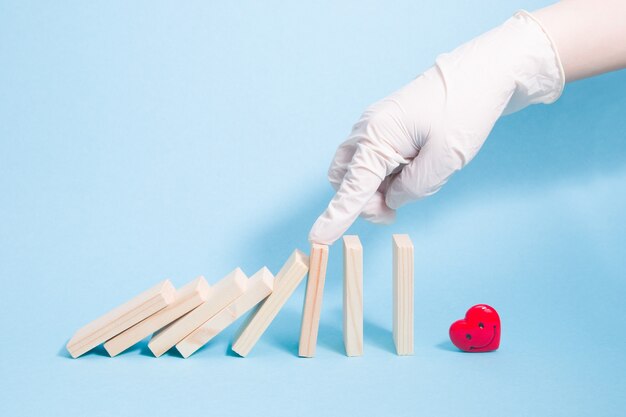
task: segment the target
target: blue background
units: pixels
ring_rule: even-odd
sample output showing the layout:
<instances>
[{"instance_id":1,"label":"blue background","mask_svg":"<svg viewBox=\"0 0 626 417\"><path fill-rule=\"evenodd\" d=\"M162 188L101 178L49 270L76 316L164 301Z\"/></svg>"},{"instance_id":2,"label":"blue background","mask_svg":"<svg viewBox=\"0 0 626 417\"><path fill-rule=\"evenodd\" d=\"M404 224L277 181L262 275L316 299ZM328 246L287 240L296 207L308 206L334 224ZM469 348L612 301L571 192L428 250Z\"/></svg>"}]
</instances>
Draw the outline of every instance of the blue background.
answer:
<instances>
[{"instance_id":1,"label":"blue background","mask_svg":"<svg viewBox=\"0 0 626 417\"><path fill-rule=\"evenodd\" d=\"M345 358L341 330L341 247L332 246L316 359L296 358L303 290L301 286L246 360L227 353L234 326L186 361L171 353L157 360L148 354L145 343L112 360L99 349L77 360L69 359L63 347L77 328L167 276L178 286L203 273L212 283L239 265L250 275L265 264L275 273L295 248L308 249L307 232L332 195L325 174L334 150L367 105L403 85L431 65L438 55L506 20L517 8L536 9L548 1L418 2L414 1L294 2L37 2L0 0L0 277L2 285L0 415L213 415L253 415L614 416L626 414L626 363L624 321L626 314L626 71L570 84L557 104L536 106L500 120L478 157L437 195L401 210L396 224L385 228L358 221L350 231L361 236L365 252L365 356ZM391 338L391 233L410 233L416 247L416 356L396 357ZM501 350L486 355L457 352L447 339L448 326L476 302L496 306L504 322Z\"/></svg>"}]
</instances>

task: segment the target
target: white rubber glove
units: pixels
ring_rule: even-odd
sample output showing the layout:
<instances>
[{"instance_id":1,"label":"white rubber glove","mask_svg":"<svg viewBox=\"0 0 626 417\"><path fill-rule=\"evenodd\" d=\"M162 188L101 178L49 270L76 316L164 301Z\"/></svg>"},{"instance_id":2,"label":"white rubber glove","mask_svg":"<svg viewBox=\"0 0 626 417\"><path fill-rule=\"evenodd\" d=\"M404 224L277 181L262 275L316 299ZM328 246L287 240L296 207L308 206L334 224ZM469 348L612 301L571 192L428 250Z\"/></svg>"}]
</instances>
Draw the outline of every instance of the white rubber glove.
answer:
<instances>
[{"instance_id":1,"label":"white rubber glove","mask_svg":"<svg viewBox=\"0 0 626 417\"><path fill-rule=\"evenodd\" d=\"M354 126L348 139L340 145L330 166L328 176L332 185L337 191L326 210L316 221L309 235L309 241L332 245L359 216L376 223L389 223L395 219L395 210L406 203L436 193L453 173L466 165L478 152L496 121L505 111L510 113L533 103L552 103L559 97L564 85L564 77L558 56L550 39L536 20L525 11L520 11L500 26L436 59L436 65L398 91L369 107Z\"/></svg>"}]
</instances>

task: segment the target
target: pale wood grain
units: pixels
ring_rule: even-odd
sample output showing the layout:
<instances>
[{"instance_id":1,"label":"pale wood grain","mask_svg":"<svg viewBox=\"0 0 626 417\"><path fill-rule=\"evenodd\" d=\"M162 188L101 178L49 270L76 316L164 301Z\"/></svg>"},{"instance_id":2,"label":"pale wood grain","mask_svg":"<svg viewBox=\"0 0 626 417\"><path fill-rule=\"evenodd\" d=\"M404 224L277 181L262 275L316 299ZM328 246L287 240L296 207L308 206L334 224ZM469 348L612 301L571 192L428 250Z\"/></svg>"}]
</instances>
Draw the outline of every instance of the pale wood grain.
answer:
<instances>
[{"instance_id":1,"label":"pale wood grain","mask_svg":"<svg viewBox=\"0 0 626 417\"><path fill-rule=\"evenodd\" d=\"M393 337L396 349L398 355L412 355L414 351L414 336L413 332L414 326L414 251L413 244L409 236L405 234L393 235L392 239L393 255Z\"/></svg>"},{"instance_id":2,"label":"pale wood grain","mask_svg":"<svg viewBox=\"0 0 626 417\"><path fill-rule=\"evenodd\" d=\"M266 298L263 302L259 304L242 325L236 335L232 347L233 351L243 357L247 356L276 316L285 303L292 294L307 273L309 262L308 256L296 249L292 254L276 276L274 282L274 289L271 295Z\"/></svg>"},{"instance_id":3,"label":"pale wood grain","mask_svg":"<svg viewBox=\"0 0 626 417\"><path fill-rule=\"evenodd\" d=\"M165 280L97 319L89 323L77 331L67 344L66 348L72 357L76 358L138 323L167 306L175 300L176 291L170 280Z\"/></svg>"},{"instance_id":4,"label":"pale wood grain","mask_svg":"<svg viewBox=\"0 0 626 417\"><path fill-rule=\"evenodd\" d=\"M272 293L274 277L268 269L264 267L248 279L247 289L244 293L206 322L176 344L176 348L184 358L188 358L192 354L206 344L217 335L258 304Z\"/></svg>"},{"instance_id":5,"label":"pale wood grain","mask_svg":"<svg viewBox=\"0 0 626 417\"><path fill-rule=\"evenodd\" d=\"M204 277L198 277L181 288L177 291L175 300L168 306L107 341L104 346L109 355L113 357L181 317L200 305L206 300L209 293L209 286Z\"/></svg>"},{"instance_id":6,"label":"pale wood grain","mask_svg":"<svg viewBox=\"0 0 626 417\"><path fill-rule=\"evenodd\" d=\"M312 243L309 259L309 270L303 307L299 345L299 357L314 357L316 348L323 295L328 260L329 250L327 245Z\"/></svg>"},{"instance_id":7,"label":"pale wood grain","mask_svg":"<svg viewBox=\"0 0 626 417\"><path fill-rule=\"evenodd\" d=\"M347 235L343 237L343 248L344 252L343 265L344 274L343 287L343 322L344 344L347 356L359 356L363 355L363 250L359 237L354 235Z\"/></svg>"},{"instance_id":8,"label":"pale wood grain","mask_svg":"<svg viewBox=\"0 0 626 417\"><path fill-rule=\"evenodd\" d=\"M247 286L247 278L241 269L237 268L225 277L209 288L209 294L205 302L171 324L154 334L148 345L149 348L153 353L157 357L162 355L189 334L203 324L242 294L243 294Z\"/></svg>"}]
</instances>

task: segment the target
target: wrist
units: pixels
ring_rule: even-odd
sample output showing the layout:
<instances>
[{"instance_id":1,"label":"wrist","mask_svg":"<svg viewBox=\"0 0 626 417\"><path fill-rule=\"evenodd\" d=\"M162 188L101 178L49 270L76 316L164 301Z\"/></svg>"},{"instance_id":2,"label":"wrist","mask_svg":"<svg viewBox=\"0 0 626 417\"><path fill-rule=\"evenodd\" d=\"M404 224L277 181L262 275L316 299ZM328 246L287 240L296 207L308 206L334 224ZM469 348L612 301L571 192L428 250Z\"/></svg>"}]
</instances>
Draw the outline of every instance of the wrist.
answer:
<instances>
[{"instance_id":1,"label":"wrist","mask_svg":"<svg viewBox=\"0 0 626 417\"><path fill-rule=\"evenodd\" d=\"M512 113L534 103L552 103L558 99L563 89L565 78L558 54L552 41L539 22L527 12L519 11L501 25L460 46L451 52L438 56L436 63L445 84L449 102L479 96L488 97L494 111L498 113Z\"/></svg>"},{"instance_id":2,"label":"wrist","mask_svg":"<svg viewBox=\"0 0 626 417\"><path fill-rule=\"evenodd\" d=\"M518 27L519 39L518 47L521 53L521 59L517 66L512 70L516 81L516 87L513 95L505 110L507 114L520 110L528 105L537 103L550 104L556 101L562 93L565 83L565 76L562 64L554 42L542 25L533 15L524 10L519 10L510 20L514 21Z\"/></svg>"}]
</instances>

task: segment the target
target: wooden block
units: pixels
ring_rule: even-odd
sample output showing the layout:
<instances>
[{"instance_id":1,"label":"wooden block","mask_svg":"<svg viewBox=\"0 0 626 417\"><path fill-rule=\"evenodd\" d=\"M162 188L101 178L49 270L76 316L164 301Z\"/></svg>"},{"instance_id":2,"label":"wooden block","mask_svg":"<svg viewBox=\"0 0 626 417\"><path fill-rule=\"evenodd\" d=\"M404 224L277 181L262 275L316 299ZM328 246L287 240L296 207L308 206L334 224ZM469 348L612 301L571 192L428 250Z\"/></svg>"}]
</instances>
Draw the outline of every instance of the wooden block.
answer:
<instances>
[{"instance_id":1,"label":"wooden block","mask_svg":"<svg viewBox=\"0 0 626 417\"><path fill-rule=\"evenodd\" d=\"M314 243L311 246L311 252L309 258L309 270L302 316L300 337L299 344L299 357L313 357L315 354L323 294L328 258L328 246Z\"/></svg>"},{"instance_id":2,"label":"wooden block","mask_svg":"<svg viewBox=\"0 0 626 417\"><path fill-rule=\"evenodd\" d=\"M393 235L392 241L393 251L393 337L398 355L412 355L414 351L414 337L413 333L414 323L414 248L409 236L405 234L400 235Z\"/></svg>"},{"instance_id":3,"label":"wooden block","mask_svg":"<svg viewBox=\"0 0 626 417\"><path fill-rule=\"evenodd\" d=\"M76 358L111 338L131 327L167 306L175 300L176 291L170 280L166 280L149 289L78 330L67 344L66 348L72 357Z\"/></svg>"},{"instance_id":4,"label":"wooden block","mask_svg":"<svg viewBox=\"0 0 626 417\"><path fill-rule=\"evenodd\" d=\"M347 356L361 356L363 353L363 252L361 242L357 235L347 235L343 237L343 248L344 252L343 267L344 272L343 291L343 321L344 343Z\"/></svg>"},{"instance_id":5,"label":"wooden block","mask_svg":"<svg viewBox=\"0 0 626 417\"><path fill-rule=\"evenodd\" d=\"M207 321L246 291L247 282L247 278L241 269L237 268L210 288L206 301L196 308L171 324L154 334L148 345L150 349L157 358L174 346L184 338Z\"/></svg>"},{"instance_id":6,"label":"wooden block","mask_svg":"<svg viewBox=\"0 0 626 417\"><path fill-rule=\"evenodd\" d=\"M264 267L248 279L247 290L227 307L223 309L202 325L176 344L176 348L185 359L211 340L214 337L271 294L273 287L274 277L268 269Z\"/></svg>"},{"instance_id":7,"label":"wooden block","mask_svg":"<svg viewBox=\"0 0 626 417\"><path fill-rule=\"evenodd\" d=\"M166 326L184 315L200 305L206 300L209 293L209 286L204 277L198 277L177 291L175 300L170 305L107 341L104 346L111 357L115 356L147 337L151 334Z\"/></svg>"},{"instance_id":8,"label":"wooden block","mask_svg":"<svg viewBox=\"0 0 626 417\"><path fill-rule=\"evenodd\" d=\"M308 256L296 249L292 254L276 276L274 282L274 288L272 293L261 303L257 307L248 317L238 331L232 346L233 351L243 357L247 356L251 350L271 323L285 303L292 294L307 273L309 262Z\"/></svg>"}]
</instances>

